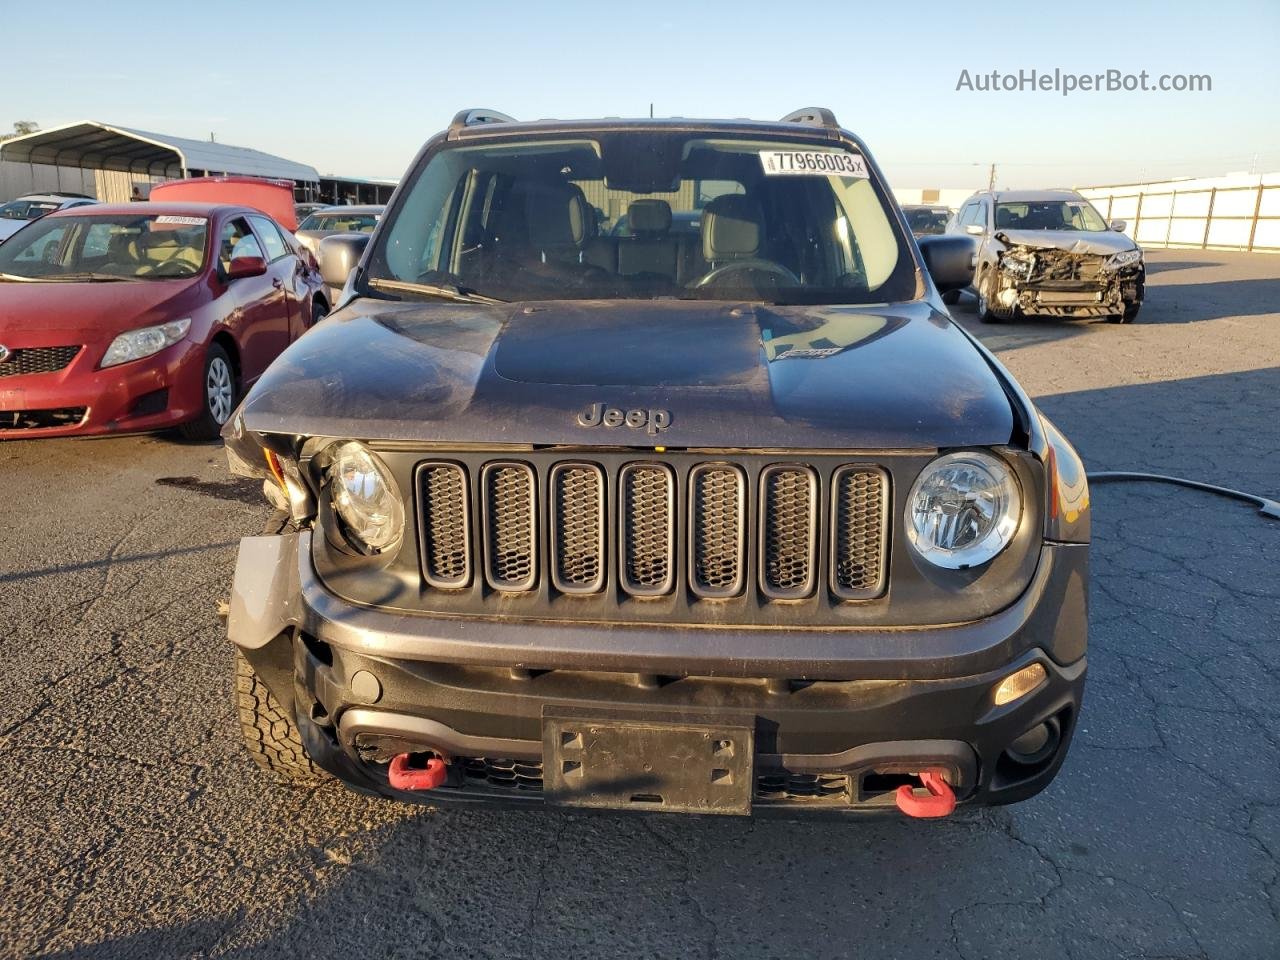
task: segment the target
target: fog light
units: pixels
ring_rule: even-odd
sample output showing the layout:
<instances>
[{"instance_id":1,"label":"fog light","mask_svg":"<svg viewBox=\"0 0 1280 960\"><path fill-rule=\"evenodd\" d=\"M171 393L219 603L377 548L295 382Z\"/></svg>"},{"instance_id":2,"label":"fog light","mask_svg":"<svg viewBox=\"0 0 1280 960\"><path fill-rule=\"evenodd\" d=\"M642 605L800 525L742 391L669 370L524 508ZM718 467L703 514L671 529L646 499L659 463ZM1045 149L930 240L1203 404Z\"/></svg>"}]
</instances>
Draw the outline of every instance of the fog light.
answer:
<instances>
[{"instance_id":1,"label":"fog light","mask_svg":"<svg viewBox=\"0 0 1280 960\"><path fill-rule=\"evenodd\" d=\"M1043 763L1054 755L1060 745L1061 737L1060 727L1056 718L1050 718L1027 731L1011 743L1005 754L1010 760L1024 767L1033 767Z\"/></svg>"},{"instance_id":2,"label":"fog light","mask_svg":"<svg viewBox=\"0 0 1280 960\"><path fill-rule=\"evenodd\" d=\"M1045 668L1039 663L1034 663L1012 674L1004 679L995 689L993 700L996 706L1000 706L1017 700L1029 693L1045 681L1047 674Z\"/></svg>"}]
</instances>

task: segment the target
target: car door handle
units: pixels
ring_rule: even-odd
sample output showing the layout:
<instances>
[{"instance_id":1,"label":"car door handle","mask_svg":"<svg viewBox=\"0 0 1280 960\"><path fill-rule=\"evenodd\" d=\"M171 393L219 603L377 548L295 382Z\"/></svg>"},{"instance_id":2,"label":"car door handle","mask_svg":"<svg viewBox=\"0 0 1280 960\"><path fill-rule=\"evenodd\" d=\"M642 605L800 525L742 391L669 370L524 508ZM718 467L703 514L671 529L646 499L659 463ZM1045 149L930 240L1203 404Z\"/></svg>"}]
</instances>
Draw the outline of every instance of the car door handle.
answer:
<instances>
[{"instance_id":1,"label":"car door handle","mask_svg":"<svg viewBox=\"0 0 1280 960\"><path fill-rule=\"evenodd\" d=\"M282 289L284 285L283 280L279 278L274 278L272 281L272 285L277 289Z\"/></svg>"}]
</instances>

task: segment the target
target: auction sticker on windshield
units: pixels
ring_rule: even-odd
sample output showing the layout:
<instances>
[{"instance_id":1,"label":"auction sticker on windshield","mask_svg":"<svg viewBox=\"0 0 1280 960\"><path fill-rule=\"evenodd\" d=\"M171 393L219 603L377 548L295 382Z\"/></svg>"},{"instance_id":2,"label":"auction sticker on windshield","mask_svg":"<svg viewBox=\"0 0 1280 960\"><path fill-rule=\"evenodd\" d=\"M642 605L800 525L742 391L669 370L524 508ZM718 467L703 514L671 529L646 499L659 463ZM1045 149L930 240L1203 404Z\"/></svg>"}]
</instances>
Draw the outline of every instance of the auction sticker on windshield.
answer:
<instances>
[{"instance_id":1,"label":"auction sticker on windshield","mask_svg":"<svg viewBox=\"0 0 1280 960\"><path fill-rule=\"evenodd\" d=\"M759 153L765 175L784 175L845 176L861 178L870 178L864 158L858 155L846 152L820 151L764 150Z\"/></svg>"},{"instance_id":2,"label":"auction sticker on windshield","mask_svg":"<svg viewBox=\"0 0 1280 960\"><path fill-rule=\"evenodd\" d=\"M188 216L163 215L155 217L155 223L160 224L180 225L201 226L207 224L207 218Z\"/></svg>"}]
</instances>

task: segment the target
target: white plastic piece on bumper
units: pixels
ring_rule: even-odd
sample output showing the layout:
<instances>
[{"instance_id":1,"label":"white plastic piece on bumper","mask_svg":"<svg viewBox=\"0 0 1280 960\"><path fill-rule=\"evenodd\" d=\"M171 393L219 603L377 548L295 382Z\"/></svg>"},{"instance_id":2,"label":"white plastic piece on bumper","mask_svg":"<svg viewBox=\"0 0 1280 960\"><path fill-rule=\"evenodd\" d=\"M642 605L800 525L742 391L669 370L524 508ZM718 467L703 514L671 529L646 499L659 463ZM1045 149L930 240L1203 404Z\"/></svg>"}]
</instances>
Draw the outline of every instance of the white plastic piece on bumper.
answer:
<instances>
[{"instance_id":1,"label":"white plastic piece on bumper","mask_svg":"<svg viewBox=\"0 0 1280 960\"><path fill-rule=\"evenodd\" d=\"M300 595L297 554L299 536L295 533L282 535L246 537L240 543L232 590L228 620L228 636L232 643L244 649L255 649L265 645L287 627L298 622L298 602Z\"/></svg>"}]
</instances>

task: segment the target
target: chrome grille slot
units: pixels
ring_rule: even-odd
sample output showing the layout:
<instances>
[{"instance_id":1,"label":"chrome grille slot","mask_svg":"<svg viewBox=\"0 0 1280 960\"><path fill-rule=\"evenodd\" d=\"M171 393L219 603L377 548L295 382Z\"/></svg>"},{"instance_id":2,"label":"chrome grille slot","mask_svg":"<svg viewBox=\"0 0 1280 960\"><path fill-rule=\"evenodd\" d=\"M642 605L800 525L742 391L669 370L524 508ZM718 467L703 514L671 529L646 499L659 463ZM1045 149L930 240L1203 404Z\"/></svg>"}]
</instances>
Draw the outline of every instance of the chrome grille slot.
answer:
<instances>
[{"instance_id":1,"label":"chrome grille slot","mask_svg":"<svg viewBox=\"0 0 1280 960\"><path fill-rule=\"evenodd\" d=\"M562 463L553 467L551 474L551 551L552 580L555 588L565 593L594 593L603 589L605 574L605 486L603 473L597 465L581 463Z\"/></svg>"},{"instance_id":2,"label":"chrome grille slot","mask_svg":"<svg viewBox=\"0 0 1280 960\"><path fill-rule=\"evenodd\" d=\"M740 468L729 464L699 464L691 470L689 520L690 585L695 594L705 598L730 598L742 592L744 578L744 553L746 514L745 477Z\"/></svg>"},{"instance_id":3,"label":"chrome grille slot","mask_svg":"<svg viewBox=\"0 0 1280 960\"><path fill-rule=\"evenodd\" d=\"M832 497L831 587L835 595L845 600L867 599L877 596L883 591L887 545L888 511L887 478L883 472L874 468L845 466L837 469L833 477Z\"/></svg>"},{"instance_id":4,"label":"chrome grille slot","mask_svg":"<svg viewBox=\"0 0 1280 960\"><path fill-rule=\"evenodd\" d=\"M509 592L529 591L535 587L537 579L537 552L536 485L533 471L527 464L510 462L487 463L482 472L482 488L486 579L494 589Z\"/></svg>"},{"instance_id":5,"label":"chrome grille slot","mask_svg":"<svg viewBox=\"0 0 1280 960\"><path fill-rule=\"evenodd\" d=\"M423 463L419 468L418 482L422 563L424 576L428 584L439 589L458 589L467 585L471 578L469 495L465 470L459 464L444 462Z\"/></svg>"},{"instance_id":6,"label":"chrome grille slot","mask_svg":"<svg viewBox=\"0 0 1280 960\"><path fill-rule=\"evenodd\" d=\"M669 594L674 586L675 547L675 481L671 469L663 464L633 463L622 467L619 484L620 500L619 536L620 546L620 572L622 589L633 596L648 597Z\"/></svg>"},{"instance_id":7,"label":"chrome grille slot","mask_svg":"<svg viewBox=\"0 0 1280 960\"><path fill-rule=\"evenodd\" d=\"M760 580L762 592L772 599L801 599L812 594L815 581L817 529L817 483L815 473L808 467L796 465L772 465L762 471L760 481Z\"/></svg>"}]
</instances>

